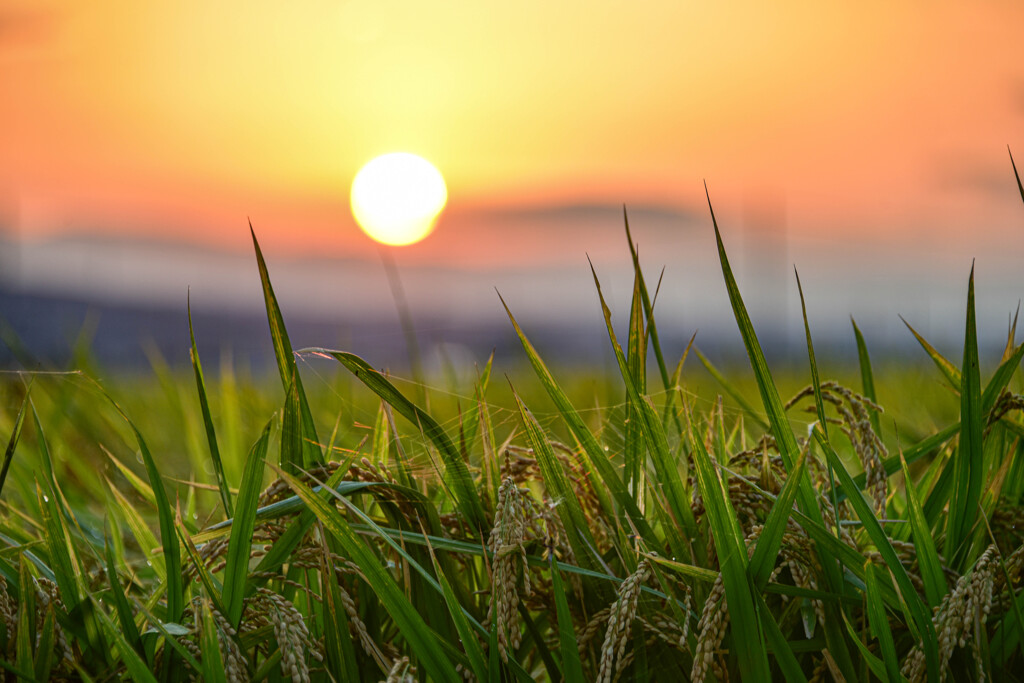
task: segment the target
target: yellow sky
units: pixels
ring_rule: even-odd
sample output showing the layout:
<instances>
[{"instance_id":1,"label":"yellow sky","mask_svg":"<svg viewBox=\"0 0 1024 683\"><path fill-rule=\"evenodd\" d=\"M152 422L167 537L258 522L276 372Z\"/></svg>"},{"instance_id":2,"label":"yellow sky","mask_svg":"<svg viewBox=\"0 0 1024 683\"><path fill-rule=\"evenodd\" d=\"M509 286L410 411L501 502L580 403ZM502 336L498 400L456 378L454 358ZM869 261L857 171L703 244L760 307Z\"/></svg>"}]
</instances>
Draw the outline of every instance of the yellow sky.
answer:
<instances>
[{"instance_id":1,"label":"yellow sky","mask_svg":"<svg viewBox=\"0 0 1024 683\"><path fill-rule=\"evenodd\" d=\"M704 178L725 215L741 218L744 208L766 196L782 202L792 235L836 239L844 230L875 237L949 230L968 222L1005 230L1021 218L1005 145L1024 159L1024 64L1019 47L1024 4L1013 2L709 3L657 1L374 2L172 2L0 0L0 224L23 237L90 230L188 239L245 249L245 219L250 216L274 245L323 245L360 254L371 248L346 211L348 185L361 164L384 151L409 150L434 161L449 181L450 208L435 234L420 248L425 259L453 251L444 221L478 255L494 244L487 217L514 207L633 203L700 211Z\"/></svg>"}]
</instances>

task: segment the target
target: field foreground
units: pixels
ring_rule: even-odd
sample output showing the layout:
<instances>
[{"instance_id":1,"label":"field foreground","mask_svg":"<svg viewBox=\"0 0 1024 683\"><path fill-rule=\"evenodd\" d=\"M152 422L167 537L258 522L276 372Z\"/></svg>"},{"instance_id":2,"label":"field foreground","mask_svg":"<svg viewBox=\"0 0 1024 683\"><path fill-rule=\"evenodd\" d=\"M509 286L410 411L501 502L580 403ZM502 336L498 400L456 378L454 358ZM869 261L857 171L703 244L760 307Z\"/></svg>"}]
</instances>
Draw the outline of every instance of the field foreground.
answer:
<instances>
[{"instance_id":1,"label":"field foreground","mask_svg":"<svg viewBox=\"0 0 1024 683\"><path fill-rule=\"evenodd\" d=\"M1024 353L1012 330L996 371L982 382L975 329L973 271L968 284L963 359L954 364L919 337L957 411L951 420L896 425L879 404L867 346L855 325L860 375L856 388L820 379L807 323L807 388L781 397L744 308L716 225L722 271L761 402L750 401L691 345L671 367L658 341L651 296L630 237L635 276L628 329L620 345L601 298L624 401L604 407L563 388L508 311L539 388L523 398L511 377L508 408L495 405L490 363L479 370L470 396L456 401L415 383L406 388L352 353L322 349L293 352L262 255L253 235L284 400L244 391L229 372L208 385L193 338L191 387L156 363L163 401L128 411L112 397L129 394L80 373L8 375L1 384L3 435L10 435L0 477L0 666L7 680L278 681L773 680L1017 680L1022 661L1024 540L1024 423L1017 371ZM329 404L307 396L296 359L325 358L346 372L348 383L331 384ZM682 367L691 351L716 376L730 403L697 401L684 387ZM809 413L809 429L793 429Z\"/></svg>"}]
</instances>

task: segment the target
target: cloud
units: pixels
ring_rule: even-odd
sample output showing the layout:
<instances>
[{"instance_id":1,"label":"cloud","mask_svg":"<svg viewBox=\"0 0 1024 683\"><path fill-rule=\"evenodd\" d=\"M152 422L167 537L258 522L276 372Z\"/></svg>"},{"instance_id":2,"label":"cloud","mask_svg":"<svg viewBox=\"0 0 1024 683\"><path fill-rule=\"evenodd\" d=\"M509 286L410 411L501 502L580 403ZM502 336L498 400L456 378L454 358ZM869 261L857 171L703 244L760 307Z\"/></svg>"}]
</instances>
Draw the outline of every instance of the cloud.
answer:
<instances>
[{"instance_id":1,"label":"cloud","mask_svg":"<svg viewBox=\"0 0 1024 683\"><path fill-rule=\"evenodd\" d=\"M622 226L623 208L622 204L584 203L560 203L554 204L508 207L486 211L489 219L497 221L524 222L562 225L571 227L581 224L593 225L610 224L618 228ZM699 213L691 209L653 203L651 204L626 204L626 210L631 224L678 228L692 225L702 217Z\"/></svg>"}]
</instances>

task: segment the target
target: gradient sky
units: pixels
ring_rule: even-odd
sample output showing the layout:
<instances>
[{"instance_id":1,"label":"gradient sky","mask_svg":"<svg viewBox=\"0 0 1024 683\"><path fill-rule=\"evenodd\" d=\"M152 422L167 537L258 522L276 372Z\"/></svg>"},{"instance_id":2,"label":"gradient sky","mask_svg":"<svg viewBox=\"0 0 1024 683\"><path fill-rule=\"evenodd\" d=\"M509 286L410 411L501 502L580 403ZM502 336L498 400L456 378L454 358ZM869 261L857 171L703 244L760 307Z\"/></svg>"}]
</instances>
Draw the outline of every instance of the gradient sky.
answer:
<instances>
[{"instance_id":1,"label":"gradient sky","mask_svg":"<svg viewBox=\"0 0 1024 683\"><path fill-rule=\"evenodd\" d=\"M910 240L970 225L1001 231L1019 223L1006 145L1024 150L1024 71L1019 45L1024 6L1014 2L854 3L498 2L138 2L107 0L85 3L3 0L0 9L0 220L23 237L85 231L181 238L243 249L246 216L279 248L364 252L370 247L347 213L347 187L361 164L379 153L403 149L424 155L442 169L450 186L449 224L470 223L457 231L478 259L495 239L488 218L527 208L545 218L543 208L627 204L700 212L705 178L723 215L741 217L765 203L782 207L791 238ZM443 221L434 237L412 250L428 260L452 254Z\"/></svg>"},{"instance_id":2,"label":"gradient sky","mask_svg":"<svg viewBox=\"0 0 1024 683\"><path fill-rule=\"evenodd\" d=\"M380 153L409 150L433 161L448 179L450 204L434 233L420 244L395 250L414 310L463 307L501 317L493 286L555 318L593 298L586 254L601 268L629 268L620 224L624 202L649 269L669 266L661 301L689 315L727 315L703 188L706 180L741 283L789 317L795 315L792 264L799 263L812 310L848 330L848 313L876 318L903 336L896 312L944 332L962 325L962 288L973 256L979 261L979 297L1000 327L1024 289L1024 272L1019 267L1024 212L1010 167L1007 145L1024 161L1024 62L1020 47L1024 2L608 2L604 1L432 2L264 2L0 0L0 240L19 249L5 279L20 288L83 291L181 302L189 285L196 303L224 296L243 280L254 306L260 301L252 274L247 218L253 221L269 260L317 257L327 286L302 279L313 271L302 267L275 283L304 305L319 287L366 289L367 273L381 274L378 249L356 226L348 211L348 186L361 165ZM109 246L124 237L137 244L181 243L247 259L236 268L191 257L179 247L158 256ZM362 302L373 309L391 305L382 280L374 286L384 302Z\"/></svg>"}]
</instances>

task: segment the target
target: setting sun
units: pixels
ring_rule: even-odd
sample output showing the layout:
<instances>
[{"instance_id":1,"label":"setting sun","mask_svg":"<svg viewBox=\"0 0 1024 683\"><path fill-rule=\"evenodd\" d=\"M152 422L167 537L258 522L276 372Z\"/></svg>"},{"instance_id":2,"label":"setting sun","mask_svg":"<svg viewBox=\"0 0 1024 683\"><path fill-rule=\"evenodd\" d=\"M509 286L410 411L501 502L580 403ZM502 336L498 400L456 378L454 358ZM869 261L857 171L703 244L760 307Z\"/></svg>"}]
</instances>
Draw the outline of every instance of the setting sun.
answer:
<instances>
[{"instance_id":1,"label":"setting sun","mask_svg":"<svg viewBox=\"0 0 1024 683\"><path fill-rule=\"evenodd\" d=\"M396 246L413 244L425 238L432 230L447 201L447 189L441 173L427 160L411 153L392 153L374 158L361 169L353 181L351 191L351 207L355 219L363 231L378 242Z\"/></svg>"}]
</instances>

